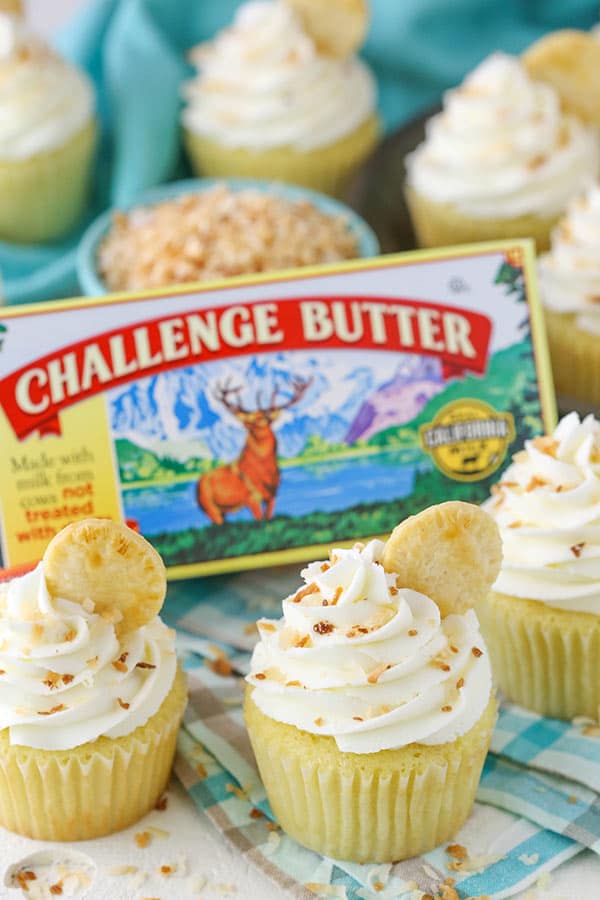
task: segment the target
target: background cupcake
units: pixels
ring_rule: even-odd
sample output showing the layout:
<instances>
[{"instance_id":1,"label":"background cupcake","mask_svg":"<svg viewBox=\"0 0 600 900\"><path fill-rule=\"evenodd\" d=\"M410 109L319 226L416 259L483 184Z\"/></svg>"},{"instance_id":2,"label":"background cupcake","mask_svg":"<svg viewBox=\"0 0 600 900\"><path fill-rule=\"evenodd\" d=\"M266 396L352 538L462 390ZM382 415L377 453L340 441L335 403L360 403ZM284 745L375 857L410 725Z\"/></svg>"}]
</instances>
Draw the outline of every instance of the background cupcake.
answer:
<instances>
[{"instance_id":1,"label":"background cupcake","mask_svg":"<svg viewBox=\"0 0 600 900\"><path fill-rule=\"evenodd\" d=\"M541 295L545 310L546 325L556 390L564 407L585 404L597 407L600 402L600 186L596 183L586 194L571 202L566 216L553 232L551 252L540 256L539 271Z\"/></svg>"},{"instance_id":2,"label":"background cupcake","mask_svg":"<svg viewBox=\"0 0 600 900\"><path fill-rule=\"evenodd\" d=\"M350 175L375 146L379 131L374 80L367 66L355 56L336 58L319 51L291 6L283 0L258 0L244 4L237 13L233 25L207 44L198 46L190 55L199 72L197 78L184 85L186 107L182 117L187 148L196 172L203 175L264 177L296 183L334 194L341 193Z\"/></svg>"},{"instance_id":3,"label":"background cupcake","mask_svg":"<svg viewBox=\"0 0 600 900\"><path fill-rule=\"evenodd\" d=\"M312 563L301 573L306 584L283 601L283 619L258 621L260 639L252 659L245 711L249 734L273 812L282 828L303 844L327 856L363 862L392 862L421 853L452 837L470 812L495 718L489 662L474 611L466 609L478 590L468 584L481 578L484 589L494 580L500 562L500 541L493 521L469 504L451 503L434 507L400 525L386 547L379 541L331 552L329 560ZM445 586L452 571L465 611L452 613L452 589L436 588L436 568ZM417 572L389 571L409 557ZM408 587L414 577L422 590ZM432 557L432 541L439 552ZM441 610L437 597L448 605Z\"/></svg>"},{"instance_id":4,"label":"background cupcake","mask_svg":"<svg viewBox=\"0 0 600 900\"><path fill-rule=\"evenodd\" d=\"M600 423L589 415L582 423L574 412L562 420L552 435L527 441L524 450L517 454L486 507L500 525L504 556L501 571L491 594L477 606L483 631L491 654L494 676L499 687L511 700L544 715L567 719L582 715L597 719L600 706Z\"/></svg>"},{"instance_id":5,"label":"background cupcake","mask_svg":"<svg viewBox=\"0 0 600 900\"><path fill-rule=\"evenodd\" d=\"M569 201L597 176L599 164L598 134L578 119L561 111L559 96L549 85L531 80L519 59L497 52L487 59L459 87L445 94L443 111L429 121L424 142L407 159L407 198L418 241L424 247L503 238L534 237L539 250L548 248L551 231Z\"/></svg>"},{"instance_id":6,"label":"background cupcake","mask_svg":"<svg viewBox=\"0 0 600 900\"><path fill-rule=\"evenodd\" d=\"M31 33L20 15L3 11L0 6L0 185L0 239L17 242L43 242L59 237L71 229L81 216L87 193L95 140L94 105L93 89L87 77L59 57L45 44Z\"/></svg>"}]
</instances>

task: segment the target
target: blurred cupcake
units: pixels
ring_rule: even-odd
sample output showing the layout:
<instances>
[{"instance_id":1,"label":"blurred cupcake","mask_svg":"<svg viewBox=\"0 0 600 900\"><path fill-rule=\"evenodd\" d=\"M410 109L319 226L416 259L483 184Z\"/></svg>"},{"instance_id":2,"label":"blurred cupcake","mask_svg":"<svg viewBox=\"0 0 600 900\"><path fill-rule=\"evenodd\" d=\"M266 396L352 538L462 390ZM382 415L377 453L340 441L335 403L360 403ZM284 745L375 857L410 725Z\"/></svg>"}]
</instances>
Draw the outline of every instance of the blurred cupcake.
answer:
<instances>
[{"instance_id":1,"label":"blurred cupcake","mask_svg":"<svg viewBox=\"0 0 600 900\"><path fill-rule=\"evenodd\" d=\"M76 224L82 213L86 199L95 142L94 97L90 82L84 74L64 61L30 31L20 15L4 11L0 4L0 176L0 240L29 243L49 241L66 233Z\"/></svg>"},{"instance_id":2,"label":"blurred cupcake","mask_svg":"<svg viewBox=\"0 0 600 900\"><path fill-rule=\"evenodd\" d=\"M525 442L525 450L515 455L513 465L507 469L486 508L498 523L503 543L503 563L493 591L477 605L481 625L491 656L495 681L510 700L544 715L568 720L581 715L597 719L600 709L600 423L589 415L582 423L574 412L564 418L552 434Z\"/></svg>"},{"instance_id":3,"label":"blurred cupcake","mask_svg":"<svg viewBox=\"0 0 600 900\"><path fill-rule=\"evenodd\" d=\"M282 0L258 0L244 4L236 15L233 25L214 40L191 51L192 60L199 70L198 76L183 87L187 104L182 116L187 149L196 173L216 177L231 176L265 177L296 183L333 194L341 194L351 174L373 149L379 134L374 80L367 66L353 54L341 59L320 51L291 5Z\"/></svg>"},{"instance_id":4,"label":"blurred cupcake","mask_svg":"<svg viewBox=\"0 0 600 900\"><path fill-rule=\"evenodd\" d=\"M496 52L478 66L462 85L446 94L443 111L428 122L425 141L407 158L407 198L418 242L425 247L505 238L534 237L539 251L549 248L551 230L571 199L598 175L600 151L597 133L574 116L562 112L559 97L550 85L531 80L519 59Z\"/></svg>"},{"instance_id":5,"label":"blurred cupcake","mask_svg":"<svg viewBox=\"0 0 600 900\"><path fill-rule=\"evenodd\" d=\"M281 827L302 844L327 856L359 862L392 862L420 854L453 837L470 812L496 717L489 661L476 616L469 606L489 589L498 572L501 550L497 527L488 515L467 503L445 503L401 522L385 545L376 540L347 549L333 549L328 560L314 562L301 572L306 583L283 601L283 619L258 621L260 640L252 656L245 707L246 724L271 807Z\"/></svg>"},{"instance_id":6,"label":"blurred cupcake","mask_svg":"<svg viewBox=\"0 0 600 900\"><path fill-rule=\"evenodd\" d=\"M576 406L585 405L597 407L600 402L600 185L594 184L588 192L571 202L566 216L553 232L551 251L539 258L539 271L541 295L544 306L555 386L563 406Z\"/></svg>"},{"instance_id":7,"label":"blurred cupcake","mask_svg":"<svg viewBox=\"0 0 600 900\"><path fill-rule=\"evenodd\" d=\"M2 586L0 593L0 827L40 840L71 841L92 839L125 828L154 807L168 782L187 688L175 657L174 634L158 617L166 586L164 566L156 551L140 536L123 525L104 519L89 519L67 527L52 539L37 569Z\"/></svg>"}]
</instances>

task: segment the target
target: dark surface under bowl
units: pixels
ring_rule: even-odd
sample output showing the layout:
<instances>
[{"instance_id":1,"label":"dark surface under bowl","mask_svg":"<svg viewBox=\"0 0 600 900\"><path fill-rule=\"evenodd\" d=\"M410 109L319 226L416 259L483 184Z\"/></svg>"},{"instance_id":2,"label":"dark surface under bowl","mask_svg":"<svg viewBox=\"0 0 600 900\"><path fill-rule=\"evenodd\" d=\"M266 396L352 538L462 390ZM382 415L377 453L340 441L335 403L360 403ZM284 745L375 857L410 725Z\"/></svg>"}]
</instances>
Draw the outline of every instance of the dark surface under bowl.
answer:
<instances>
[{"instance_id":1,"label":"dark surface under bowl","mask_svg":"<svg viewBox=\"0 0 600 900\"><path fill-rule=\"evenodd\" d=\"M348 203L366 220L378 236L383 253L415 249L416 243L409 214L404 197L405 157L424 139L426 121L441 109L437 106L419 115L385 138L354 179L346 198Z\"/></svg>"}]
</instances>

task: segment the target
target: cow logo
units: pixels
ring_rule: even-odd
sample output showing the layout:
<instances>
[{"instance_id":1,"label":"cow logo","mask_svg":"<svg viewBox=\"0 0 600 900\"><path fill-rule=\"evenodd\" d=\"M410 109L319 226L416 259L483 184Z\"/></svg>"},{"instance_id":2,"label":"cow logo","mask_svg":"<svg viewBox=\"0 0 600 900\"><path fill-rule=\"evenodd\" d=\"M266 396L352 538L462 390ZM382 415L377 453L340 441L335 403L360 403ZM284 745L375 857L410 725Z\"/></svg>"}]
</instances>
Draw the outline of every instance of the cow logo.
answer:
<instances>
[{"instance_id":1,"label":"cow logo","mask_svg":"<svg viewBox=\"0 0 600 900\"><path fill-rule=\"evenodd\" d=\"M514 419L511 413L500 413L487 403L474 398L464 398L447 404L440 409L431 422L420 427L420 436L423 449L430 454L435 464L442 473L456 481L471 482L482 480L497 470L505 458L508 447L515 437Z\"/></svg>"}]
</instances>

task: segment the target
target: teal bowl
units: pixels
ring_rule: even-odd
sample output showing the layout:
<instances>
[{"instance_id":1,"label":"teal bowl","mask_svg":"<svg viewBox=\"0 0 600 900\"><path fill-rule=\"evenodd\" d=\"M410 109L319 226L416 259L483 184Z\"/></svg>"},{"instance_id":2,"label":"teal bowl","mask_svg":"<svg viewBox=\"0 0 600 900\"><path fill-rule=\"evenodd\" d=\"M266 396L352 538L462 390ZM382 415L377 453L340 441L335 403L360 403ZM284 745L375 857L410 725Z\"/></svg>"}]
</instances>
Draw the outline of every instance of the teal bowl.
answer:
<instances>
[{"instance_id":1,"label":"teal bowl","mask_svg":"<svg viewBox=\"0 0 600 900\"><path fill-rule=\"evenodd\" d=\"M307 188L259 179L220 179L198 178L170 183L147 191L133 202L118 209L125 211L141 206L150 206L186 194L206 191L218 184L225 184L231 190L235 192L251 188L293 201L307 200L324 213L333 216L344 216L357 241L359 258L376 257L380 252L379 242L374 232L359 215L339 201ZM97 271L96 260L99 246L109 230L115 210L107 210L94 221L85 232L80 242L77 253L77 274L82 292L88 296L98 296L109 292Z\"/></svg>"}]
</instances>

